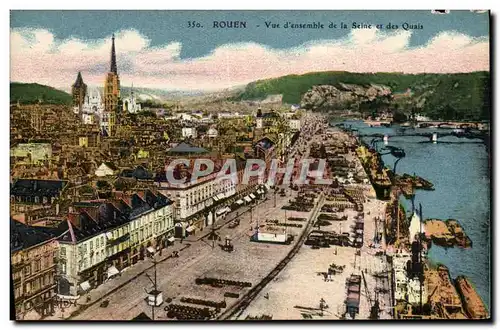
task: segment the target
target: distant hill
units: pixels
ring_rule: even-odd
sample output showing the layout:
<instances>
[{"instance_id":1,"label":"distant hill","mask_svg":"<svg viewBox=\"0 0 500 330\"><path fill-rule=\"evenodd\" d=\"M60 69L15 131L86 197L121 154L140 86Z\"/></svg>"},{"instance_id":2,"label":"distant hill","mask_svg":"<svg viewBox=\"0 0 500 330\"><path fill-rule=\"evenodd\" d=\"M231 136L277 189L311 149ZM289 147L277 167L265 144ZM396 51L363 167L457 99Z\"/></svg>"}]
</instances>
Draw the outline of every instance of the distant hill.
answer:
<instances>
[{"instance_id":1,"label":"distant hill","mask_svg":"<svg viewBox=\"0 0 500 330\"><path fill-rule=\"evenodd\" d=\"M412 90L414 100L419 102L422 107L418 110L434 118L445 117L451 119L489 119L490 111L490 72L480 72L449 74L413 74L391 73L355 73L339 71L332 72L317 72L300 75L291 75L249 83L246 87L234 100L261 100L270 95L282 94L284 103L295 104L300 103L302 96L315 85L335 85L342 83L362 85L373 84L379 84L389 86L393 92L403 92L409 88Z\"/></svg>"},{"instance_id":2,"label":"distant hill","mask_svg":"<svg viewBox=\"0 0 500 330\"><path fill-rule=\"evenodd\" d=\"M65 104L70 105L72 102L72 96L65 92L49 86L32 83L18 83L12 82L10 85L10 103L13 104L17 103L18 101L22 104L33 104L38 103L40 99L43 104Z\"/></svg>"}]
</instances>

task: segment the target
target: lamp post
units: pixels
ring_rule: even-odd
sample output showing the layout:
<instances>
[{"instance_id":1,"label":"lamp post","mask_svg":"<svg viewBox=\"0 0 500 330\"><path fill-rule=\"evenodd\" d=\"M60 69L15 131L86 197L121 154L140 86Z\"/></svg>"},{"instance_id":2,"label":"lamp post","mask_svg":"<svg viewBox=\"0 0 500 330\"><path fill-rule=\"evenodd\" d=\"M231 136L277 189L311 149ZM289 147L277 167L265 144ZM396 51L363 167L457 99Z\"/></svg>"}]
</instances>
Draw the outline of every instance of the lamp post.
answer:
<instances>
[{"instance_id":1,"label":"lamp post","mask_svg":"<svg viewBox=\"0 0 500 330\"><path fill-rule=\"evenodd\" d=\"M152 278L146 273L146 275L151 282L155 288L151 291L149 292L145 291L148 293L148 302L151 306L152 312L152 320L156 319L155 318L155 307L156 307L162 304L163 300L162 299L162 294L159 290L158 292L157 281L157 271L156 267L157 263L156 259L153 254L151 257L154 267L154 279L150 279Z\"/></svg>"}]
</instances>

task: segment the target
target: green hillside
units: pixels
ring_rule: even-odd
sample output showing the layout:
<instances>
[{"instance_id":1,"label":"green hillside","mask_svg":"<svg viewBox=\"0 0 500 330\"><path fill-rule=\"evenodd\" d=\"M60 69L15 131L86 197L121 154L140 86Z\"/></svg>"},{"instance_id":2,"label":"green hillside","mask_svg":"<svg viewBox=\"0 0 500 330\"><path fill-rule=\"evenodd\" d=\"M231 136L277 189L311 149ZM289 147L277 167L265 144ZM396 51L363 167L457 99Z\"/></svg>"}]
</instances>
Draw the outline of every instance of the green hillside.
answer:
<instances>
[{"instance_id":1,"label":"green hillside","mask_svg":"<svg viewBox=\"0 0 500 330\"><path fill-rule=\"evenodd\" d=\"M364 85L372 83L387 85L395 92L403 92L410 87L414 93L413 100L423 105L418 111L436 118L457 119L489 119L490 107L490 76L488 72L480 72L453 74L412 74L390 73L361 73L339 72L317 72L301 75L291 75L278 78L258 81L248 84L243 92L234 98L238 100L250 100L263 99L268 95L283 94L283 102L292 104L299 103L303 94L307 92L313 85L334 85L341 83Z\"/></svg>"},{"instance_id":2,"label":"green hillside","mask_svg":"<svg viewBox=\"0 0 500 330\"><path fill-rule=\"evenodd\" d=\"M33 104L38 103L40 99L43 104L66 104L68 105L72 103L72 99L71 95L63 91L47 86L34 83L10 83L10 103L13 104L18 102L22 104Z\"/></svg>"}]
</instances>

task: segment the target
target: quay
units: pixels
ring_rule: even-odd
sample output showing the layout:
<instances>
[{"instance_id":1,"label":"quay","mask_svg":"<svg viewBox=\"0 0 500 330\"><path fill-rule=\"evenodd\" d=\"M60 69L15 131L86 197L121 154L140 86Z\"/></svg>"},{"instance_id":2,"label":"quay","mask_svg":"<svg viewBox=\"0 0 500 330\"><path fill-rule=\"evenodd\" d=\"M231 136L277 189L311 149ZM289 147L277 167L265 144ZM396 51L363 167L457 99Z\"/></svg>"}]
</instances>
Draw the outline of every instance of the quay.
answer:
<instances>
[{"instance_id":1,"label":"quay","mask_svg":"<svg viewBox=\"0 0 500 330\"><path fill-rule=\"evenodd\" d=\"M356 139L358 143L357 154L366 171L375 190L380 189L380 176L385 168L392 184L387 187L388 193L376 193L379 199L389 200L385 203L385 212L383 218L383 236L386 245L384 251L387 255L387 266L392 275L390 277L392 318L397 319L477 319L490 317L483 302L469 280L460 275L454 282L451 278L447 267L443 265L433 266L427 258L427 253L432 243L450 247L454 246L469 247L473 244L456 220L423 219L420 207L420 212L414 211L411 219L407 218L404 208L399 200L401 193L407 198L413 198L415 189L433 190L435 186L431 182L415 175L398 175L387 169L381 160L379 152L369 147L361 139L364 135L344 127L339 126L348 134Z\"/></svg>"}]
</instances>

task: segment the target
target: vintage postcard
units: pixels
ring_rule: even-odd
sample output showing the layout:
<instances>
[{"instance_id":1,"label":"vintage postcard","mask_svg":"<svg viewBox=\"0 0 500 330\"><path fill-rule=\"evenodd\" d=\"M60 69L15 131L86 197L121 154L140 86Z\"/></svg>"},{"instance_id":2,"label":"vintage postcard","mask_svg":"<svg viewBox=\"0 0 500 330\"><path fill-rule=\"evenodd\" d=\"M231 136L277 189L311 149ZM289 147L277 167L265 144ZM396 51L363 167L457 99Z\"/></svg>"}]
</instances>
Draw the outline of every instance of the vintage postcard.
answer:
<instances>
[{"instance_id":1,"label":"vintage postcard","mask_svg":"<svg viewBox=\"0 0 500 330\"><path fill-rule=\"evenodd\" d=\"M491 142L490 12L486 10L428 10L412 11L10 11L10 219L11 319L16 320L63 321L127 320L163 321L196 320L491 320Z\"/></svg>"}]
</instances>

